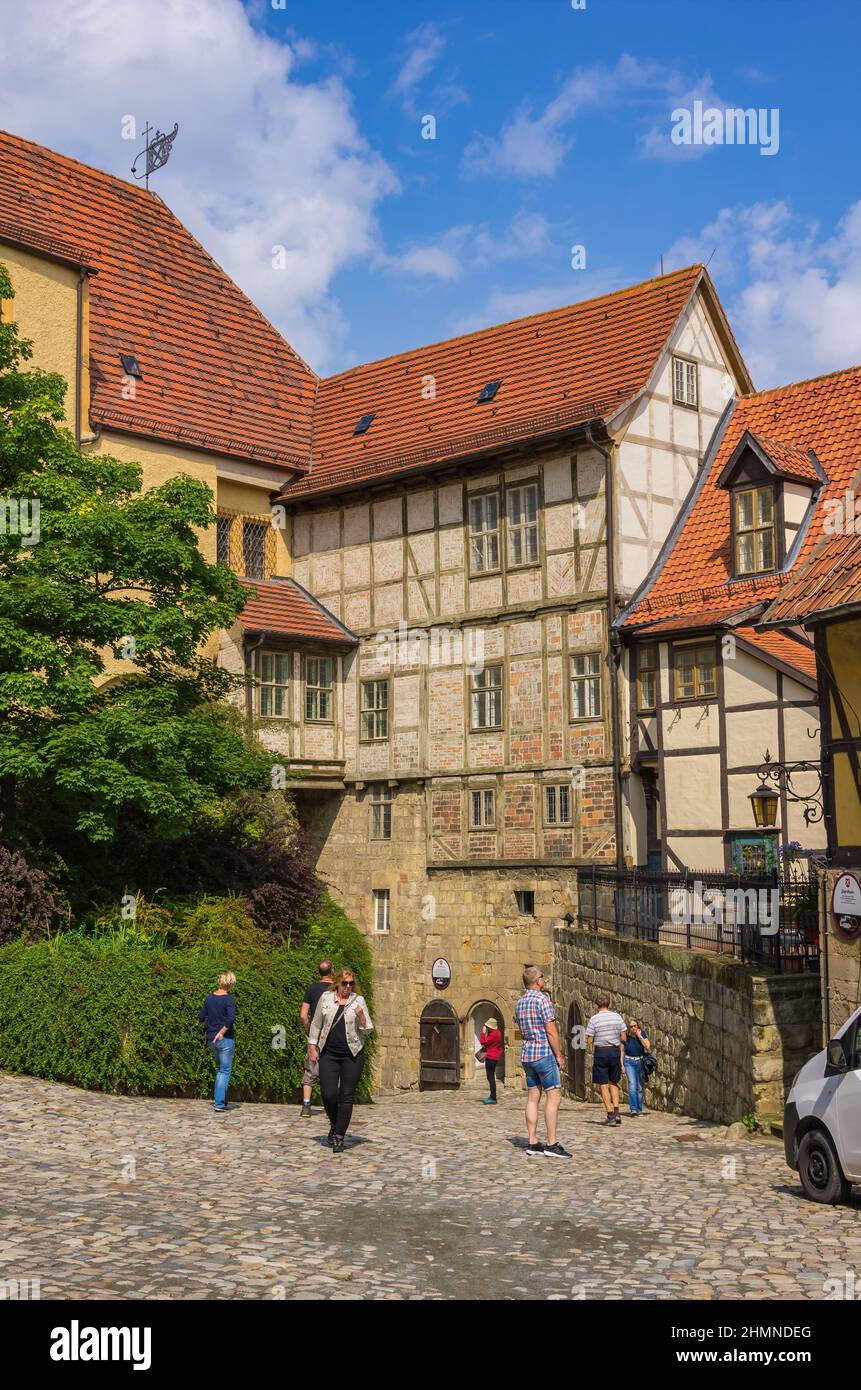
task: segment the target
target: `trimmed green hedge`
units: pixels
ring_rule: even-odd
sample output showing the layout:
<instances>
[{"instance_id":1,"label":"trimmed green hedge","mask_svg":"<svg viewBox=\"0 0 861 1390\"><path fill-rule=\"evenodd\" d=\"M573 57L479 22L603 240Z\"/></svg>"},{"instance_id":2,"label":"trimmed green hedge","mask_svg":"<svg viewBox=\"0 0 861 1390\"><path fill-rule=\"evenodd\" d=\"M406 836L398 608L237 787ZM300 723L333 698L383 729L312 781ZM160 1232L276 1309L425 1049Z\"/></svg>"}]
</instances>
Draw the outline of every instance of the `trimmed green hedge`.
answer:
<instances>
[{"instance_id":1,"label":"trimmed green hedge","mask_svg":"<svg viewBox=\"0 0 861 1390\"><path fill-rule=\"evenodd\" d=\"M31 945L18 942L0 947L0 1068L107 1092L200 1097L211 1095L215 1068L197 1016L205 994L215 986L219 972L231 968L237 976L236 1052L230 1093L232 1097L283 1102L299 1095L306 1042L298 1015L304 991L317 976L317 961L327 953L338 967L350 965L373 1012L370 951L356 926L329 901L314 919L300 947L274 949L264 972L207 953L161 948L113 937L91 938L73 933ZM370 1068L366 1066L361 1091L369 1095ZM272 1047L282 1035L284 1048Z\"/></svg>"}]
</instances>

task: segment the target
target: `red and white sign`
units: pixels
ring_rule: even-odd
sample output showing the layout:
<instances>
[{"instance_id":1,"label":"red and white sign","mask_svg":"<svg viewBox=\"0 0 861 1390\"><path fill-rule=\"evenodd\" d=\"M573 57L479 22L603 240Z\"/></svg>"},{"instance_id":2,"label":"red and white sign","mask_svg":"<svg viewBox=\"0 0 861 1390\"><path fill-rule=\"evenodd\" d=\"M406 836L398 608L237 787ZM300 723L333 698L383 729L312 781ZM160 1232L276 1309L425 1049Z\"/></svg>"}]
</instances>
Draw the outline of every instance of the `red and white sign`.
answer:
<instances>
[{"instance_id":1,"label":"red and white sign","mask_svg":"<svg viewBox=\"0 0 861 1390\"><path fill-rule=\"evenodd\" d=\"M436 988L441 990L445 989L449 986L451 979L451 967L448 961L444 958L437 958L432 965L432 976L433 982Z\"/></svg>"},{"instance_id":2,"label":"red and white sign","mask_svg":"<svg viewBox=\"0 0 861 1390\"><path fill-rule=\"evenodd\" d=\"M832 911L837 915L861 916L861 884L855 874L847 873L835 880L832 893Z\"/></svg>"},{"instance_id":3,"label":"red and white sign","mask_svg":"<svg viewBox=\"0 0 861 1390\"><path fill-rule=\"evenodd\" d=\"M861 931L861 884L853 873L844 873L834 881L831 905L835 929L845 938L854 939Z\"/></svg>"}]
</instances>

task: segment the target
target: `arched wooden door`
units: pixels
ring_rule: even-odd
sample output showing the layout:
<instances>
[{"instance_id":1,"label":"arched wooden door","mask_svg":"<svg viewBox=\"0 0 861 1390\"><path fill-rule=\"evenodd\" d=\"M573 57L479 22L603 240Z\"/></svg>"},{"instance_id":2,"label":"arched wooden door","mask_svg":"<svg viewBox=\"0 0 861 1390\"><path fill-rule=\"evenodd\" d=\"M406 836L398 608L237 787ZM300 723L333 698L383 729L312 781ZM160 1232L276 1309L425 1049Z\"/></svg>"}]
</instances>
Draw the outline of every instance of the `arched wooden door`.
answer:
<instances>
[{"instance_id":1,"label":"arched wooden door","mask_svg":"<svg viewBox=\"0 0 861 1390\"><path fill-rule=\"evenodd\" d=\"M586 1060L585 1031L581 1011L576 1001L571 1002L568 1012L566 1039L566 1051L569 1093L581 1101L586 1099Z\"/></svg>"},{"instance_id":2,"label":"arched wooden door","mask_svg":"<svg viewBox=\"0 0 861 1390\"><path fill-rule=\"evenodd\" d=\"M420 1022L420 1090L459 1088L459 1033L458 1018L452 1006L441 999L435 999L422 1010Z\"/></svg>"}]
</instances>

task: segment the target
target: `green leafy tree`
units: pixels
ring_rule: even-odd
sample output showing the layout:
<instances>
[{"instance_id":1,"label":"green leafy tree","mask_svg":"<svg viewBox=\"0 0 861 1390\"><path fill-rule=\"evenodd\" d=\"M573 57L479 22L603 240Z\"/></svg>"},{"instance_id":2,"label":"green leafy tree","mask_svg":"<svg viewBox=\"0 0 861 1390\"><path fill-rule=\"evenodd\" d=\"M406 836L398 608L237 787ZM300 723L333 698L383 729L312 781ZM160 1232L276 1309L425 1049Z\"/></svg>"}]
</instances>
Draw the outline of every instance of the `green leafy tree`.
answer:
<instances>
[{"instance_id":1,"label":"green leafy tree","mask_svg":"<svg viewBox=\"0 0 861 1390\"><path fill-rule=\"evenodd\" d=\"M80 448L62 422L66 385L61 377L27 366L32 350L12 322L0 322L0 832L7 842L33 837L33 826L65 858L73 841L110 846L123 833L179 839L218 800L240 790L266 785L269 759L245 737L239 715L222 701L235 681L203 653L208 639L233 622L243 603L243 588L228 569L207 563L198 546L199 532L215 523L214 498L208 486L183 474L144 492L140 466ZM13 297L8 275L0 265L0 299Z\"/></svg>"}]
</instances>

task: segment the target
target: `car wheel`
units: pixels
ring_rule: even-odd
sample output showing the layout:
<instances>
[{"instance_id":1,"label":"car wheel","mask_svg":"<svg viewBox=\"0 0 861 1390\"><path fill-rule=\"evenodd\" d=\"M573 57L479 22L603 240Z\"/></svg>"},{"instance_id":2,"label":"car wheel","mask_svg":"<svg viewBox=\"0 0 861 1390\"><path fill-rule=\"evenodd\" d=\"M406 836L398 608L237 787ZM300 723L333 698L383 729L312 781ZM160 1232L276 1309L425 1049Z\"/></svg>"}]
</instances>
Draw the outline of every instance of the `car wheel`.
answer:
<instances>
[{"instance_id":1,"label":"car wheel","mask_svg":"<svg viewBox=\"0 0 861 1390\"><path fill-rule=\"evenodd\" d=\"M820 1203L835 1204L847 1201L851 1190L851 1185L844 1176L832 1142L828 1134L820 1130L813 1130L805 1134L800 1143L798 1154L798 1171L806 1196L810 1199Z\"/></svg>"}]
</instances>

